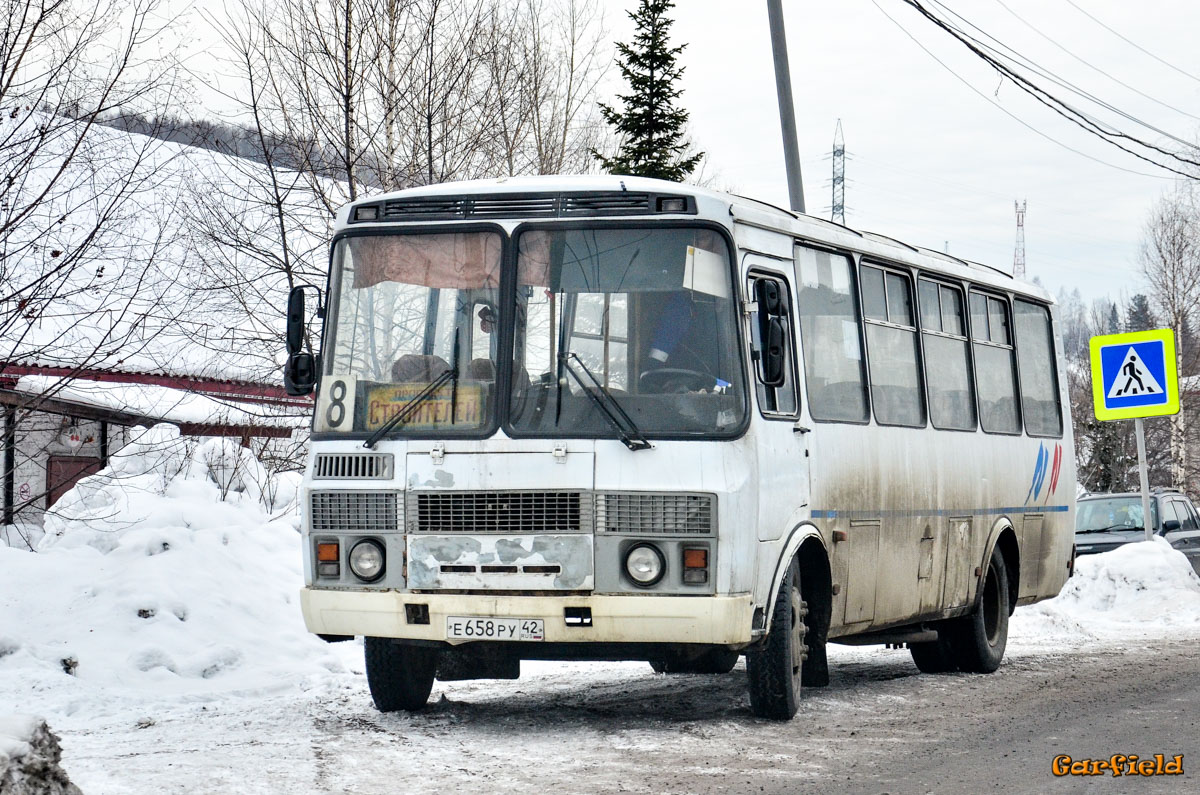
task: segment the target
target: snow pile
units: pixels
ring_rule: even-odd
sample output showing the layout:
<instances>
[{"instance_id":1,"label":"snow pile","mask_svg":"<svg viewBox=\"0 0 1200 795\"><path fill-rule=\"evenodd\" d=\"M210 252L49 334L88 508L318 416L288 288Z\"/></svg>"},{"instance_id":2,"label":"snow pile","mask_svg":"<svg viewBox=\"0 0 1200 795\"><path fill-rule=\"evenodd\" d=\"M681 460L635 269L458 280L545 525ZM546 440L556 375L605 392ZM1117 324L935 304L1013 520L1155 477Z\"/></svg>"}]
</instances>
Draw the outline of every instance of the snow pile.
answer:
<instances>
[{"instance_id":1,"label":"snow pile","mask_svg":"<svg viewBox=\"0 0 1200 795\"><path fill-rule=\"evenodd\" d=\"M57 736L50 731L43 719L29 715L0 716L0 791L6 795L79 795L80 791L70 780L60 766L61 752Z\"/></svg>"},{"instance_id":2,"label":"snow pile","mask_svg":"<svg viewBox=\"0 0 1200 795\"><path fill-rule=\"evenodd\" d=\"M1155 537L1151 542L1129 543L1109 552L1077 557L1075 573L1056 598L1017 611L1012 620L1012 636L1025 640L1059 638L1127 640L1137 635L1164 634L1163 630L1200 629L1200 581L1186 557L1164 539Z\"/></svg>"},{"instance_id":3,"label":"snow pile","mask_svg":"<svg viewBox=\"0 0 1200 795\"><path fill-rule=\"evenodd\" d=\"M124 706L176 696L203 697L233 692L258 692L293 687L307 678L342 669L328 646L304 630L297 596L303 580L295 510L272 516L269 509L285 509L295 497L297 482L270 479L251 455L227 440L216 439L197 445L180 438L172 426L155 426L114 456L110 468L83 480L57 504L37 553L0 546L0 703L47 714L71 714L80 708L105 714Z\"/></svg>"}]
</instances>

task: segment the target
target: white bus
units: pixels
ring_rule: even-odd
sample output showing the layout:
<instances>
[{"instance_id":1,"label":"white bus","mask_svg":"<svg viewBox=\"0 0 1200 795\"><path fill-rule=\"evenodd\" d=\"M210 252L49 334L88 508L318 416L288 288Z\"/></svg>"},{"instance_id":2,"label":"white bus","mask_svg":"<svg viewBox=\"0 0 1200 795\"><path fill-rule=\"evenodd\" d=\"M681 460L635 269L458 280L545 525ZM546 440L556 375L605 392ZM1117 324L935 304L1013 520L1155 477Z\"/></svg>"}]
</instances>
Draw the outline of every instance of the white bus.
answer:
<instances>
[{"instance_id":1,"label":"white bus","mask_svg":"<svg viewBox=\"0 0 1200 795\"><path fill-rule=\"evenodd\" d=\"M750 705L757 716L793 717L801 687L827 684L826 643L906 644L921 671L992 672L1000 665L1013 609L1057 594L1073 568L1074 460L1064 373L1050 295L993 269L735 196L649 179L597 176L528 178L435 185L357 201L338 214L319 357L304 350L303 288L289 301L289 388L302 393L317 385L311 459L304 482L304 617L309 630L331 640L364 636L367 679L376 706L383 711L421 709L436 679L517 678L521 659L646 660L659 672L726 673L745 655Z\"/></svg>"}]
</instances>

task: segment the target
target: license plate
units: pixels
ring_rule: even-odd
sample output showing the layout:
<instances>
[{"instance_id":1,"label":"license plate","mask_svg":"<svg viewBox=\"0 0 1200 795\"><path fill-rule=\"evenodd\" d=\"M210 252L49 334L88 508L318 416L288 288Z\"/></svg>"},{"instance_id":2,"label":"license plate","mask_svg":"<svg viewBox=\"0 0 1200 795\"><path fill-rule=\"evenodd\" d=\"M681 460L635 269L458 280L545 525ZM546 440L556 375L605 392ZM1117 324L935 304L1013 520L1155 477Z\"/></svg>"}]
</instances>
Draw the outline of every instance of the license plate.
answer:
<instances>
[{"instance_id":1,"label":"license plate","mask_svg":"<svg viewBox=\"0 0 1200 795\"><path fill-rule=\"evenodd\" d=\"M447 638L454 639L524 641L544 641L544 623L542 619L520 618L493 618L448 616L446 620Z\"/></svg>"}]
</instances>

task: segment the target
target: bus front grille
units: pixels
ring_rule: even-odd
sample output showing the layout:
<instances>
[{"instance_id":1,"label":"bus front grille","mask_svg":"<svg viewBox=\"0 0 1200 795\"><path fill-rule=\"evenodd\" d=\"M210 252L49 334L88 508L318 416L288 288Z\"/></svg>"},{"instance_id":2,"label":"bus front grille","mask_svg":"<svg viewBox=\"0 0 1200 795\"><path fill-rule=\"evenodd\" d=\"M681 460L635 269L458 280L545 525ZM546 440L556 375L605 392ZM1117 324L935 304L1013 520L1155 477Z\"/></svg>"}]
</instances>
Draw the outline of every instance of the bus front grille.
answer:
<instances>
[{"instance_id":1,"label":"bus front grille","mask_svg":"<svg viewBox=\"0 0 1200 795\"><path fill-rule=\"evenodd\" d=\"M689 493L602 492L595 495L595 519L597 532L636 535L658 534L679 535L709 535L715 532L714 510L715 498L713 494Z\"/></svg>"},{"instance_id":2,"label":"bus front grille","mask_svg":"<svg viewBox=\"0 0 1200 795\"><path fill-rule=\"evenodd\" d=\"M393 475L393 455L389 453L318 453L315 457L312 478L320 479L391 479Z\"/></svg>"},{"instance_id":3,"label":"bus front grille","mask_svg":"<svg viewBox=\"0 0 1200 795\"><path fill-rule=\"evenodd\" d=\"M310 517L312 532L346 531L385 532L400 530L398 493L382 491L313 491L310 495Z\"/></svg>"},{"instance_id":4,"label":"bus front grille","mask_svg":"<svg viewBox=\"0 0 1200 795\"><path fill-rule=\"evenodd\" d=\"M495 533L516 534L539 533L590 532L592 528L591 504L581 491L473 491L469 492L411 492L406 502L406 523L410 533Z\"/></svg>"}]
</instances>

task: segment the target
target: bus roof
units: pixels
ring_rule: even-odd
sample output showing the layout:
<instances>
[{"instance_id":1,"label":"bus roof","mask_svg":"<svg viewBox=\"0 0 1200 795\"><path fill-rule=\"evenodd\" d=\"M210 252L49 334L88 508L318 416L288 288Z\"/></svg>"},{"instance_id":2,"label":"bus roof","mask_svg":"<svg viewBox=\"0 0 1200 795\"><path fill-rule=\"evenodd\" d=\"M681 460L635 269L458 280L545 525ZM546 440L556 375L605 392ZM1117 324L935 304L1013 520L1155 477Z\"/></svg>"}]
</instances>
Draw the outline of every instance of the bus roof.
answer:
<instances>
[{"instance_id":1,"label":"bus roof","mask_svg":"<svg viewBox=\"0 0 1200 795\"><path fill-rule=\"evenodd\" d=\"M1018 280L1003 270L933 250L903 243L890 237L845 226L813 216L795 213L759 200L690 185L640 177L600 174L596 175L511 177L440 183L372 196L342 207L337 214L335 229L339 232L353 225L350 221L352 208L398 202L418 210L402 218L403 222L532 220L549 217L539 208L536 214L518 209L506 217L500 209L485 216L454 215L455 201L482 196L502 197L537 196L546 200L559 194L597 193L612 196L631 194L692 197L696 208L689 216L736 223L791 235L795 238L893 262L921 267L996 288L1036 297L1048 303L1054 303L1051 294L1040 286ZM632 211L604 215L630 217L649 213ZM445 213L429 212L432 205L438 210L444 209ZM384 218L384 222L401 220Z\"/></svg>"}]
</instances>

